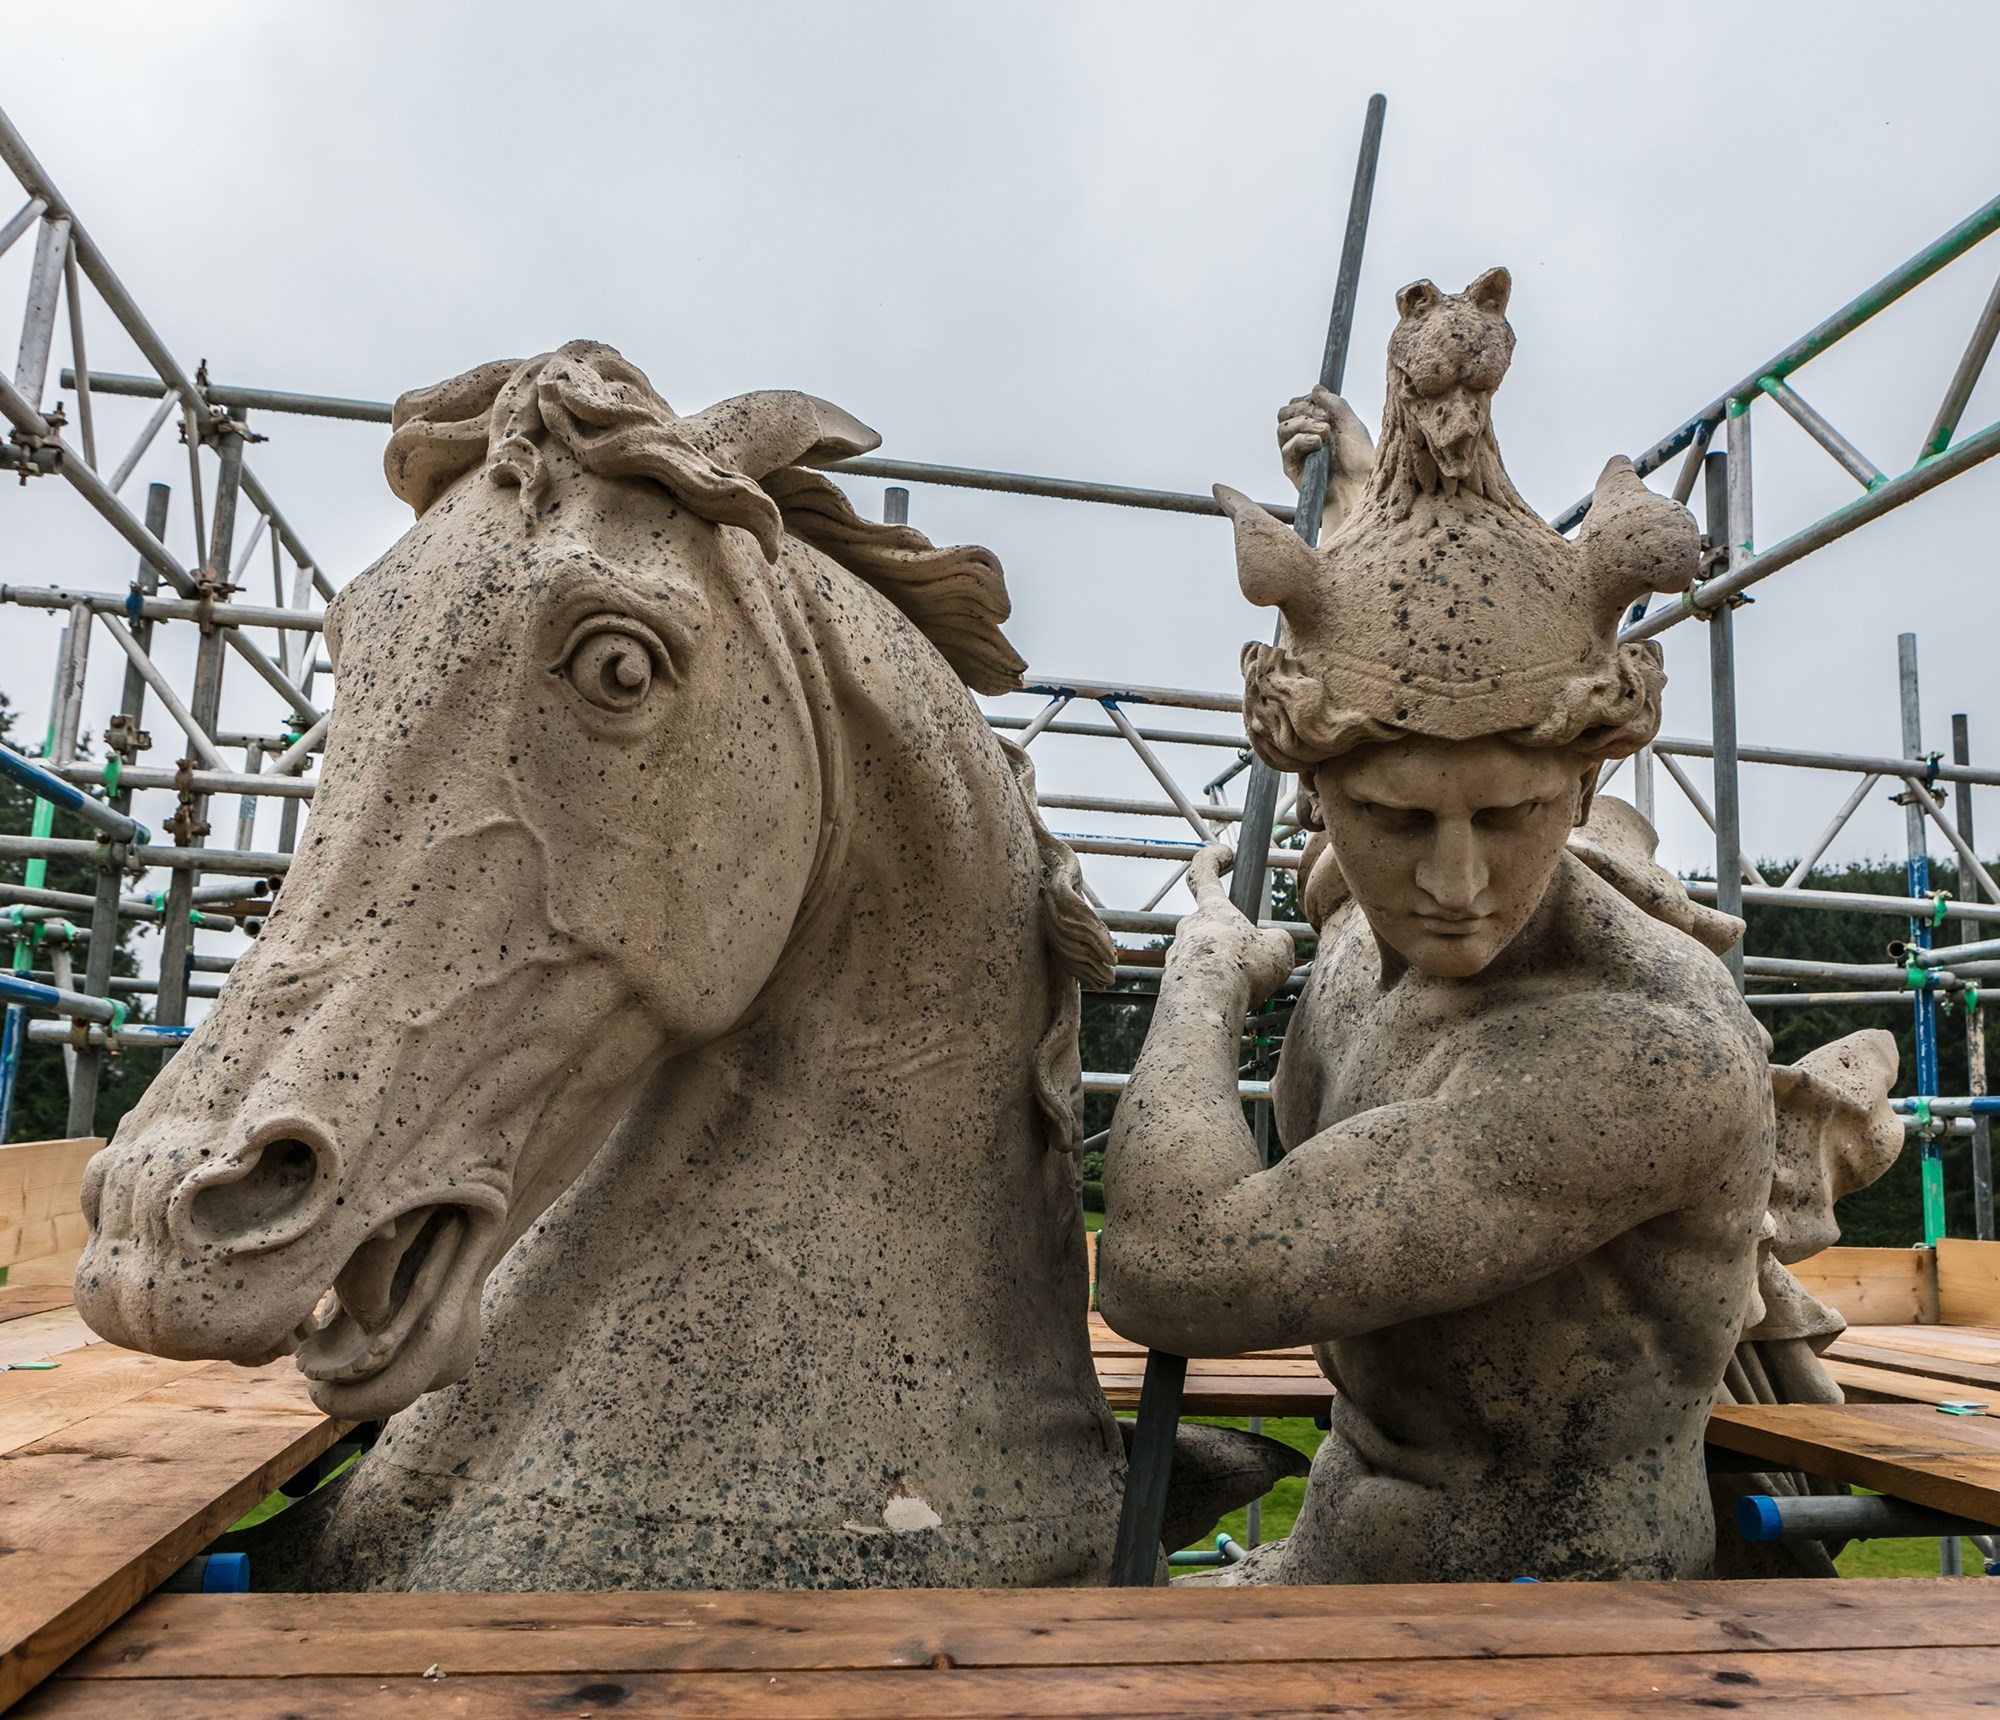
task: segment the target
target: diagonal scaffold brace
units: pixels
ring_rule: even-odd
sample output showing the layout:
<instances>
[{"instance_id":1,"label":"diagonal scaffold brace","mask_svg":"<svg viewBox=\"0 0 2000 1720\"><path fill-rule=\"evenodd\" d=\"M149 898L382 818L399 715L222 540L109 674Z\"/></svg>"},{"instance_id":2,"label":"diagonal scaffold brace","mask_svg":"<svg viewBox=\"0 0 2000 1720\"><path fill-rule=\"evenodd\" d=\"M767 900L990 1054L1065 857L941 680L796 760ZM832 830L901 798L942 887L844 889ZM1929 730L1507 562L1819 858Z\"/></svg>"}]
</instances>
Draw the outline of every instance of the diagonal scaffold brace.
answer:
<instances>
[{"instance_id":1,"label":"diagonal scaffold brace","mask_svg":"<svg viewBox=\"0 0 2000 1720\"><path fill-rule=\"evenodd\" d=\"M1111 1574L1111 1586L1152 1586L1156 1580L1177 1431L1186 1380L1187 1358L1156 1350L1148 1351ZM1378 92L1368 101L1319 381L1336 395L1342 387L1387 102ZM1264 916L1268 871L1267 856L1280 788L1279 773L1259 758L1250 767L1231 883L1232 902L1253 923ZM1294 529L1308 545L1316 545L1330 474L1330 448L1312 452L1303 471Z\"/></svg>"}]
</instances>

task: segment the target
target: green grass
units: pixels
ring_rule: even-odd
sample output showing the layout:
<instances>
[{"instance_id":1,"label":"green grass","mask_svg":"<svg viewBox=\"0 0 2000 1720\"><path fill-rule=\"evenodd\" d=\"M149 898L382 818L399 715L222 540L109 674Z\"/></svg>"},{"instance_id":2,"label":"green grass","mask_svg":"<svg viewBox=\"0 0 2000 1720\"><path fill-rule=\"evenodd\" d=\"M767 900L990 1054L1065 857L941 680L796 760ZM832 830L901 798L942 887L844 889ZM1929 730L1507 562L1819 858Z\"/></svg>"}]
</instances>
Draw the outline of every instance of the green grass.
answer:
<instances>
[{"instance_id":1,"label":"green grass","mask_svg":"<svg viewBox=\"0 0 2000 1720\"><path fill-rule=\"evenodd\" d=\"M1835 1559L1836 1570L1841 1577L1937 1577L1940 1573L1939 1543L1934 1539L1879 1539L1852 1543ZM1977 1574L1984 1566L1975 1548L1965 1548L1965 1567L1968 1574Z\"/></svg>"}]
</instances>

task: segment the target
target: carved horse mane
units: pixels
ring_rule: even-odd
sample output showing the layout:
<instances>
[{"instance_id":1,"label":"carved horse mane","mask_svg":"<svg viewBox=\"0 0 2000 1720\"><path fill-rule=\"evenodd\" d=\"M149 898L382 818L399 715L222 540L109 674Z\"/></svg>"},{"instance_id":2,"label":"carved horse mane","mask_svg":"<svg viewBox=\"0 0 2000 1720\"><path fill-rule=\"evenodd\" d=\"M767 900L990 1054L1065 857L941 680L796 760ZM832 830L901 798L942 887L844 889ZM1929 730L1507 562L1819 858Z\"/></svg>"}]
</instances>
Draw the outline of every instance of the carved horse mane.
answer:
<instances>
[{"instance_id":1,"label":"carved horse mane","mask_svg":"<svg viewBox=\"0 0 2000 1720\"><path fill-rule=\"evenodd\" d=\"M755 480L716 454L758 416L807 414L838 428L809 445L802 459L831 458L877 443L872 432L823 402L796 393L750 393L682 419L638 368L601 342L577 341L527 361L496 361L397 399L384 465L391 489L421 516L461 477L482 465L489 479L518 487L523 517L533 523L552 501L552 475L540 449L552 436L591 474L654 480L707 520L748 529L773 563L786 533L815 548L869 585L905 616L972 691L993 694L1014 689L1025 666L1000 630L1012 610L999 560L983 546L936 546L916 528L862 519L836 484L804 465L782 465ZM996 734L1028 814L1041 864L1042 934L1051 959L1051 1019L1035 1058L1036 1089L1052 1149L1074 1152L1081 1139L1075 1042L1080 1012L1077 984L1108 985L1115 961L1110 935L1084 895L1077 857L1039 818L1032 765L1024 751Z\"/></svg>"}]
</instances>

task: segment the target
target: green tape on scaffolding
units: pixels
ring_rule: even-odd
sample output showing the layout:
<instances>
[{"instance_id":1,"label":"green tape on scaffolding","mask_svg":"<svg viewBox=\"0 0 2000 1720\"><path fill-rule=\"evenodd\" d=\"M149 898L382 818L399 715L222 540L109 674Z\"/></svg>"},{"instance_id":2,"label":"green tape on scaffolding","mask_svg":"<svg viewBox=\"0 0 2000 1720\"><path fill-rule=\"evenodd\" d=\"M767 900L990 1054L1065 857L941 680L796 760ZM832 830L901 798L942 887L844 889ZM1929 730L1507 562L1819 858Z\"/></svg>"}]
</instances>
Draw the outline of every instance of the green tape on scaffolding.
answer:
<instances>
[{"instance_id":1,"label":"green tape on scaffolding","mask_svg":"<svg viewBox=\"0 0 2000 1720\"><path fill-rule=\"evenodd\" d=\"M1923 1145L1921 1164L1923 1219L1925 1245L1934 1248L1945 1233L1945 1199L1941 1157L1935 1140L1926 1139Z\"/></svg>"}]
</instances>

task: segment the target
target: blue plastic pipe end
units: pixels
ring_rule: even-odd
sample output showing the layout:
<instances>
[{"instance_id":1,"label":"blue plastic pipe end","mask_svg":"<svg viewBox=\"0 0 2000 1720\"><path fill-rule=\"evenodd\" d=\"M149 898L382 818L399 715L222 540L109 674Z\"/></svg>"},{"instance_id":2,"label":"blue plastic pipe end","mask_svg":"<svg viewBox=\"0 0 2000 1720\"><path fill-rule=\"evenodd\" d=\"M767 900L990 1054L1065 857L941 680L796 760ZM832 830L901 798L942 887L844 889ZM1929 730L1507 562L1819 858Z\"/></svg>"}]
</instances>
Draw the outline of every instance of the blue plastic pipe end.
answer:
<instances>
[{"instance_id":1,"label":"blue plastic pipe end","mask_svg":"<svg viewBox=\"0 0 2000 1720\"><path fill-rule=\"evenodd\" d=\"M208 1556L202 1577L201 1593L248 1593L249 1557L244 1553L219 1553Z\"/></svg>"},{"instance_id":2,"label":"blue plastic pipe end","mask_svg":"<svg viewBox=\"0 0 2000 1720\"><path fill-rule=\"evenodd\" d=\"M1736 1508L1736 1526L1743 1540L1754 1544L1775 1543L1780 1539L1782 1520L1776 1501L1771 1496L1749 1495L1739 1499Z\"/></svg>"}]
</instances>

